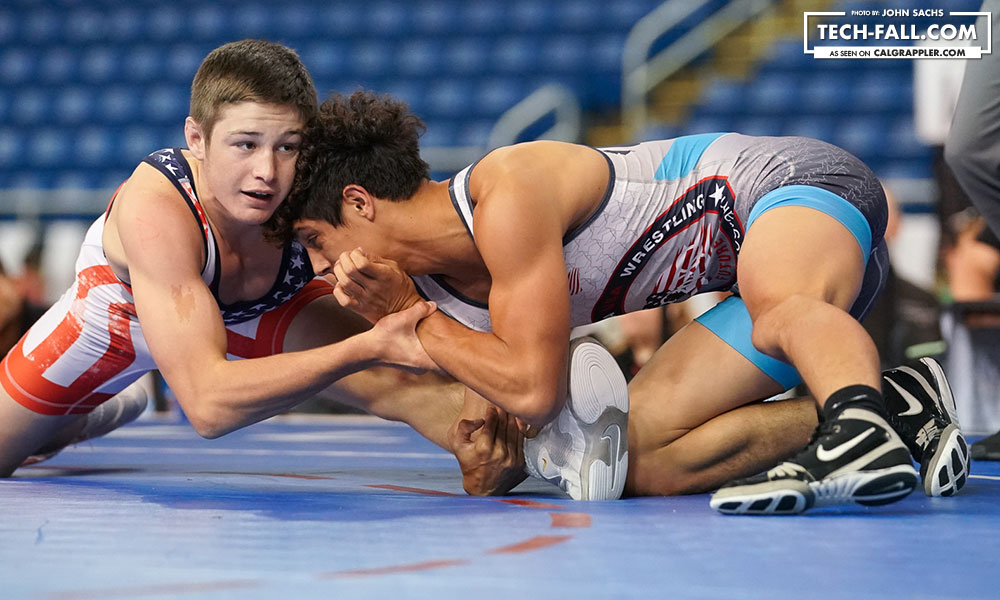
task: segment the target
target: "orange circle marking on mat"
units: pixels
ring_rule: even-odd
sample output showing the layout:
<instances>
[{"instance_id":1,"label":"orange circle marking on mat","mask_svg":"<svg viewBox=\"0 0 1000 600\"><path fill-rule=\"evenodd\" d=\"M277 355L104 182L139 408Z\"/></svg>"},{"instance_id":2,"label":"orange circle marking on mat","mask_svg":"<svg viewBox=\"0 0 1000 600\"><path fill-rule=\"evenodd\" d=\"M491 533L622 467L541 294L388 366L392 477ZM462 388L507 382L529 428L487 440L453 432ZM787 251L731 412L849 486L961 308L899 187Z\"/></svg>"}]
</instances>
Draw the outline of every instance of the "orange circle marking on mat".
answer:
<instances>
[{"instance_id":1,"label":"orange circle marking on mat","mask_svg":"<svg viewBox=\"0 0 1000 600\"><path fill-rule=\"evenodd\" d=\"M462 495L452 493L426 489L408 487L385 484L366 484L365 487L384 489L428 495L441 496L457 497Z\"/></svg>"},{"instance_id":2,"label":"orange circle marking on mat","mask_svg":"<svg viewBox=\"0 0 1000 600\"><path fill-rule=\"evenodd\" d=\"M319 574L318 576L322 578L351 577L361 577L391 574L406 572L414 572L446 567L457 566L465 564L470 561L462 559L452 559L446 560L429 561L404 565L399 565L365 569L359 569Z\"/></svg>"},{"instance_id":3,"label":"orange circle marking on mat","mask_svg":"<svg viewBox=\"0 0 1000 600\"><path fill-rule=\"evenodd\" d=\"M512 553L519 553L537 550L567 541L574 536L569 535L562 536L537 536L516 544L496 548L488 551L489 554Z\"/></svg>"},{"instance_id":4,"label":"orange circle marking on mat","mask_svg":"<svg viewBox=\"0 0 1000 600\"><path fill-rule=\"evenodd\" d=\"M592 523L591 516L585 513L550 513L552 520L551 527L574 527L583 528L590 527Z\"/></svg>"}]
</instances>

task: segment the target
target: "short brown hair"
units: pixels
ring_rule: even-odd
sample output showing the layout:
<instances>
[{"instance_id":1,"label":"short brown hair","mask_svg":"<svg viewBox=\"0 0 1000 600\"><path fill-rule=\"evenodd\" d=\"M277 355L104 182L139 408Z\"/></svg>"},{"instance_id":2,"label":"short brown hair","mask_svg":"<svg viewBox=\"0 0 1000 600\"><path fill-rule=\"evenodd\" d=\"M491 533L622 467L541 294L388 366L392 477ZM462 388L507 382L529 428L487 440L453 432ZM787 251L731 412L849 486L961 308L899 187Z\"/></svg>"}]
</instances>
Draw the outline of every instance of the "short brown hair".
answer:
<instances>
[{"instance_id":1,"label":"short brown hair","mask_svg":"<svg viewBox=\"0 0 1000 600\"><path fill-rule=\"evenodd\" d=\"M318 102L316 89L311 77L294 50L282 45L262 40L248 39L226 44L210 52L202 62L192 82L190 105L190 116L201 125L207 141L223 105L246 102L270 103L295 107L307 124L316 116Z\"/></svg>"},{"instance_id":2,"label":"short brown hair","mask_svg":"<svg viewBox=\"0 0 1000 600\"><path fill-rule=\"evenodd\" d=\"M408 105L387 95L381 96L365 89L349 95L334 94L321 104L315 124L307 133L305 147L300 154L295 184L289 198L281 204L266 226L274 239L290 240L295 220L302 218L323 220L337 226L342 224L341 204L343 188L351 184L359 185L378 198L393 201L407 200L414 195L423 181L429 178L429 167L419 154L419 136L427 129L422 120L409 111Z\"/></svg>"}]
</instances>

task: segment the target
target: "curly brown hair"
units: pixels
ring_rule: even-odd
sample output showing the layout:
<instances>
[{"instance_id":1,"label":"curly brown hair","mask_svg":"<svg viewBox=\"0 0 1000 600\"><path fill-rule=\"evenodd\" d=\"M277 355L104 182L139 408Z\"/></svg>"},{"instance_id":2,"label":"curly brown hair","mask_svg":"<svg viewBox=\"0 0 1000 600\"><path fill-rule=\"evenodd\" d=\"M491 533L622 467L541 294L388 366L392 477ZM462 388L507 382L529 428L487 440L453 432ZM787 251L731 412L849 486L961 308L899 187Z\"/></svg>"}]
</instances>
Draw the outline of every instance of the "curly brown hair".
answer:
<instances>
[{"instance_id":1,"label":"curly brown hair","mask_svg":"<svg viewBox=\"0 0 1000 600\"><path fill-rule=\"evenodd\" d=\"M413 196L423 181L429 179L429 165L420 157L418 138L427 129L422 120L411 112L405 102L367 90L360 90L350 95L333 94L320 105L318 117L307 132L304 147L298 159L296 179L288 199L282 203L265 226L270 238L279 241L289 241L293 236L293 226L296 219L304 218L327 221L337 227L343 223L341 211L344 187L353 184L360 185L377 198L392 201L403 201Z\"/></svg>"}]
</instances>

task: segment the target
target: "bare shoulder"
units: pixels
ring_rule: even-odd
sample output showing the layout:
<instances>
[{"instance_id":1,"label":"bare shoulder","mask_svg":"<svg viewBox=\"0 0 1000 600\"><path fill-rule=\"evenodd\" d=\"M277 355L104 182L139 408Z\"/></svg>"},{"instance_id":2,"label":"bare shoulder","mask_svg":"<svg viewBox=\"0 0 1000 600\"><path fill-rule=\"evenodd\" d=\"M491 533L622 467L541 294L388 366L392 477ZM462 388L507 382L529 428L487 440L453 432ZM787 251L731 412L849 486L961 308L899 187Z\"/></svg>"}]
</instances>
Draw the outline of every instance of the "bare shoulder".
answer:
<instances>
[{"instance_id":1,"label":"bare shoulder","mask_svg":"<svg viewBox=\"0 0 1000 600\"><path fill-rule=\"evenodd\" d=\"M134 171L117 193L106 221L103 242L107 258L119 276L123 276L138 255L149 252L158 253L157 246L171 252L180 259L189 254L196 265L201 262L203 253L200 229L189 208L174 185L157 169L143 162Z\"/></svg>"},{"instance_id":2,"label":"bare shoulder","mask_svg":"<svg viewBox=\"0 0 1000 600\"><path fill-rule=\"evenodd\" d=\"M584 218L602 198L608 184L609 170L606 158L598 151L589 146L553 141L536 141L512 145L495 150L482 159L473 172L470 181L469 190L477 205L490 203L493 198L502 198L504 204L512 202L524 203L532 207L533 213L548 208L557 211L559 220L566 228Z\"/></svg>"}]
</instances>

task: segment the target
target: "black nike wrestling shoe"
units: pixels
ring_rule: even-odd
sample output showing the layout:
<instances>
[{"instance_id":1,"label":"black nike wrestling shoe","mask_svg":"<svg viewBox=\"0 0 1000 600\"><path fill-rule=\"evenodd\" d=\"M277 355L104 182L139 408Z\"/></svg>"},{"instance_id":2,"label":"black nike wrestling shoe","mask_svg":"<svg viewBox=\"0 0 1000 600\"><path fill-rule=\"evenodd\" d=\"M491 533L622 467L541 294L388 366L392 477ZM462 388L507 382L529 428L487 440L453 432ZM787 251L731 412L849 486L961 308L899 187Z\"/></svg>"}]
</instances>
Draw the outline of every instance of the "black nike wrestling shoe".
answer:
<instances>
[{"instance_id":1,"label":"black nike wrestling shoe","mask_svg":"<svg viewBox=\"0 0 1000 600\"><path fill-rule=\"evenodd\" d=\"M720 489L711 497L710 505L721 513L763 515L798 514L812 507L851 502L869 506L882 505L897 501L908 495L917 486L917 474L912 465L907 448L885 420L876 413L866 409L849 407L819 425L807 447L793 458L760 475L731 482Z\"/></svg>"},{"instance_id":2,"label":"black nike wrestling shoe","mask_svg":"<svg viewBox=\"0 0 1000 600\"><path fill-rule=\"evenodd\" d=\"M890 423L900 435L916 461L921 465L920 472L926 496L952 496L965 485L969 472L969 447L960 430L954 397L940 364L932 358L926 357L883 372L883 391Z\"/></svg>"}]
</instances>

